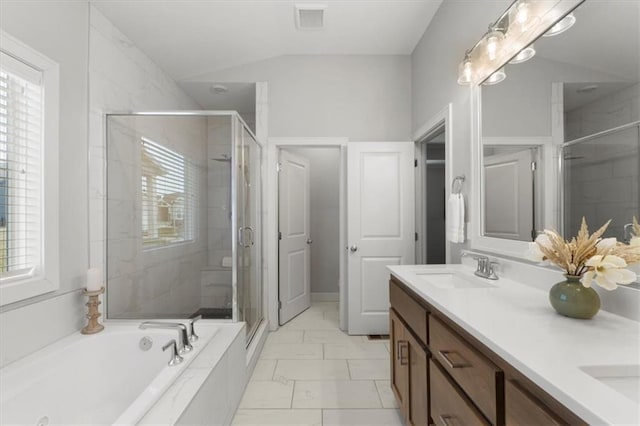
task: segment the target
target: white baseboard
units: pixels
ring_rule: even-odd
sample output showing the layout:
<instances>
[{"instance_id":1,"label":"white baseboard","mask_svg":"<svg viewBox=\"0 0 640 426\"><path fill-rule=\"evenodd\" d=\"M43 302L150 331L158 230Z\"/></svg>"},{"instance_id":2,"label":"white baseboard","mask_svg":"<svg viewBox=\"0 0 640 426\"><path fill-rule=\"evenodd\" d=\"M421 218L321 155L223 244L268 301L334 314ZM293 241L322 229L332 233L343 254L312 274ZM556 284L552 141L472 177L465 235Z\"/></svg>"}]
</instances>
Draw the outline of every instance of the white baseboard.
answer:
<instances>
[{"instance_id":1,"label":"white baseboard","mask_svg":"<svg viewBox=\"0 0 640 426\"><path fill-rule=\"evenodd\" d=\"M339 292L323 292L313 293L312 291L311 296L311 301L314 302L335 302L339 301Z\"/></svg>"}]
</instances>

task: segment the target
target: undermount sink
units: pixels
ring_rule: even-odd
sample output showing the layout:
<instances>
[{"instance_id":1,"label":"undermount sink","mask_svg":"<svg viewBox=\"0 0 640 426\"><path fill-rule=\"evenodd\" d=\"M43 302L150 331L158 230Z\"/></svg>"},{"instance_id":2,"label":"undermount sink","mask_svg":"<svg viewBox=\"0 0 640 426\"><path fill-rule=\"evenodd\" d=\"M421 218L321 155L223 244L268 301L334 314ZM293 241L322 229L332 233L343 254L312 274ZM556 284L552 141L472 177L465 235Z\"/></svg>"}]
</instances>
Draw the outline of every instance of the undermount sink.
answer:
<instances>
[{"instance_id":1,"label":"undermount sink","mask_svg":"<svg viewBox=\"0 0 640 426\"><path fill-rule=\"evenodd\" d=\"M446 271L440 271L434 272L417 272L416 275L421 279L425 281L429 284L437 288L444 289L458 289L481 288L491 288L495 286L472 277L467 277L455 272Z\"/></svg>"},{"instance_id":2,"label":"undermount sink","mask_svg":"<svg viewBox=\"0 0 640 426\"><path fill-rule=\"evenodd\" d=\"M582 371L638 404L640 404L640 365L603 365L601 366L585 366L579 367Z\"/></svg>"}]
</instances>

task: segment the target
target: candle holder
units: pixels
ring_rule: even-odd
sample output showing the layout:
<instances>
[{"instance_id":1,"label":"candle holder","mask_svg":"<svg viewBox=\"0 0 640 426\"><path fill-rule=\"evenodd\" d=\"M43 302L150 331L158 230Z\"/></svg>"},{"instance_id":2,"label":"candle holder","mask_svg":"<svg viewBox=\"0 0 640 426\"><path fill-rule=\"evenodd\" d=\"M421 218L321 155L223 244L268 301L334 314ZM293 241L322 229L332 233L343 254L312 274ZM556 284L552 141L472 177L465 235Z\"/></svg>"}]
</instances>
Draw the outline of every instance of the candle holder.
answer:
<instances>
[{"instance_id":1,"label":"candle holder","mask_svg":"<svg viewBox=\"0 0 640 426\"><path fill-rule=\"evenodd\" d=\"M85 305L89 308L86 316L89 321L87 325L83 329L82 327L81 333L86 335L98 333L104 329L104 326L98 322L98 318L102 315L98 310L98 307L101 303L99 299L99 295L103 294L106 288L102 287L98 290L94 291L87 291L86 287L82 291L84 296L88 296L89 300Z\"/></svg>"}]
</instances>

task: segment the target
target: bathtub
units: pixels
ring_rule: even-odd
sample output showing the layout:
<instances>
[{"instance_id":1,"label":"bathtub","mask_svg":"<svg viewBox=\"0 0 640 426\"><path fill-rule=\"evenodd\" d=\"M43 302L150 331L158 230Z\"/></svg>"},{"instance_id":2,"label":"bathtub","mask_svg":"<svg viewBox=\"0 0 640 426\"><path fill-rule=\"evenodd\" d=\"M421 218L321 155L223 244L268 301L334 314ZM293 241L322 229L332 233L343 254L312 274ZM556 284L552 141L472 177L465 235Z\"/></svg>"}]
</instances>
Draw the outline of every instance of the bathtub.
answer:
<instances>
[{"instance_id":1,"label":"bathtub","mask_svg":"<svg viewBox=\"0 0 640 426\"><path fill-rule=\"evenodd\" d=\"M139 322L108 322L104 331L95 335L86 336L78 333L71 335L0 370L0 425L45 425L49 424L80 425L112 424L127 425L135 424L141 420L180 376L197 359L202 366L201 352L217 353L220 359L226 348L217 348L216 337L222 329L235 325L208 322L203 320L196 324L196 331L200 338L193 344L194 350L184 355L182 364L171 367L166 365L171 355L170 350L163 352L161 347L171 339L177 339L178 333L173 330L138 330ZM151 340L151 347L146 350L141 349L140 341L145 337ZM218 362L217 358L208 360L204 367L214 368Z\"/></svg>"}]
</instances>

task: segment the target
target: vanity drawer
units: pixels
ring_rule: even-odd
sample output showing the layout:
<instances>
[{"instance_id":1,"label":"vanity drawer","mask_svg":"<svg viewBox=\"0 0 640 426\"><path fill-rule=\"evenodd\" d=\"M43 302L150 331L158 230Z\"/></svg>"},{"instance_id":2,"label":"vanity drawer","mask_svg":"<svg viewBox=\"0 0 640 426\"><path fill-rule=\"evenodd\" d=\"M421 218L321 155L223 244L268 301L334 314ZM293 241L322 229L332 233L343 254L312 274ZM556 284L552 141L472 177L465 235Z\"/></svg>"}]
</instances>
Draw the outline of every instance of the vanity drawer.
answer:
<instances>
[{"instance_id":1,"label":"vanity drawer","mask_svg":"<svg viewBox=\"0 0 640 426\"><path fill-rule=\"evenodd\" d=\"M395 309L413 332L420 339L422 343L426 345L428 341L427 332L427 312L425 308L419 304L394 281L391 279L389 291L391 307Z\"/></svg>"},{"instance_id":2,"label":"vanity drawer","mask_svg":"<svg viewBox=\"0 0 640 426\"><path fill-rule=\"evenodd\" d=\"M486 417L494 424L502 424L503 416L499 410L503 402L503 374L501 370L469 344L457 333L451 329L436 317L431 316L429 323L429 334L430 342L429 346L434 357L442 367L457 383Z\"/></svg>"},{"instance_id":3,"label":"vanity drawer","mask_svg":"<svg viewBox=\"0 0 640 426\"><path fill-rule=\"evenodd\" d=\"M486 420L461 391L450 380L437 363L430 359L429 362L431 410L431 417L436 426L488 425L489 424Z\"/></svg>"},{"instance_id":4,"label":"vanity drawer","mask_svg":"<svg viewBox=\"0 0 640 426\"><path fill-rule=\"evenodd\" d=\"M512 380L506 380L505 389L505 404L506 426L541 425L563 425L568 424L560 419L542 402L516 381Z\"/></svg>"}]
</instances>

